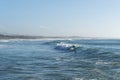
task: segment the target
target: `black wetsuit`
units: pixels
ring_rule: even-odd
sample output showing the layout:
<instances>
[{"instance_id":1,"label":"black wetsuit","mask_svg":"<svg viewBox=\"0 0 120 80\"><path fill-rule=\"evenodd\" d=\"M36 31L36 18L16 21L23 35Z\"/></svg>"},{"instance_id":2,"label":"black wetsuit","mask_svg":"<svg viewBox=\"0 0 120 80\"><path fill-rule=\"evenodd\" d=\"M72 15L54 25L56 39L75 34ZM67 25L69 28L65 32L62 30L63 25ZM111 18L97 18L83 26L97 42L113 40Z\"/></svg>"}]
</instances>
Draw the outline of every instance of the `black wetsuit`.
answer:
<instances>
[{"instance_id":1,"label":"black wetsuit","mask_svg":"<svg viewBox=\"0 0 120 80\"><path fill-rule=\"evenodd\" d=\"M74 53L78 52L76 50L76 49L75 45L72 46Z\"/></svg>"}]
</instances>

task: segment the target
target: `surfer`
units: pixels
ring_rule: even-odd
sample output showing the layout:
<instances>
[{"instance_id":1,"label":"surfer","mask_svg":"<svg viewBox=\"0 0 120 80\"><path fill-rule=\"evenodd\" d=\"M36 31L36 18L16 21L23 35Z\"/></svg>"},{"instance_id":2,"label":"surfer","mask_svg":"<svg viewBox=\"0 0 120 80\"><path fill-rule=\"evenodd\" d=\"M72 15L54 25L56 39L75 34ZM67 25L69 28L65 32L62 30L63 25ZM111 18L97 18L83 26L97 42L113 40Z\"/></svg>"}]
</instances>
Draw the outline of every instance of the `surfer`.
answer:
<instances>
[{"instance_id":1,"label":"surfer","mask_svg":"<svg viewBox=\"0 0 120 80\"><path fill-rule=\"evenodd\" d=\"M74 44L72 47L72 52L73 50L75 54L76 52L77 54L76 47Z\"/></svg>"}]
</instances>

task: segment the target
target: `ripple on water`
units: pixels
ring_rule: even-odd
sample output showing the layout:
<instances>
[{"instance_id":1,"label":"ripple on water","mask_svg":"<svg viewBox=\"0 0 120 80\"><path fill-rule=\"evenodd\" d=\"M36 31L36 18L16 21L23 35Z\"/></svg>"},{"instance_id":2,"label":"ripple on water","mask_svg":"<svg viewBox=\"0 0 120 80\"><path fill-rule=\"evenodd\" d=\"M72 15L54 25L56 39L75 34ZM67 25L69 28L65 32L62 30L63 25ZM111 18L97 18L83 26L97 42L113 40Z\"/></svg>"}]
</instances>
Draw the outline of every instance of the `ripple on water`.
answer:
<instances>
[{"instance_id":1,"label":"ripple on water","mask_svg":"<svg viewBox=\"0 0 120 80\"><path fill-rule=\"evenodd\" d=\"M107 50L103 49L102 50L98 48L89 46L91 47L89 48L83 45L83 48L78 49L77 53L75 54L72 52L66 52L58 51L54 50L55 44L59 42L52 42L52 44L44 45L43 42L39 41L36 42L32 41L27 42L21 41L22 42L17 41L17 43L15 42L7 42L9 43L8 45L12 47L2 48L4 44L7 45L7 44L8 43L0 44L0 80L120 80L120 56L117 52L117 54L113 54L116 53L112 50L108 49Z\"/></svg>"},{"instance_id":2,"label":"ripple on water","mask_svg":"<svg viewBox=\"0 0 120 80\"><path fill-rule=\"evenodd\" d=\"M52 80L72 80L72 76L68 75L64 73L58 72L52 72L48 73L45 73L44 75L47 79Z\"/></svg>"}]
</instances>

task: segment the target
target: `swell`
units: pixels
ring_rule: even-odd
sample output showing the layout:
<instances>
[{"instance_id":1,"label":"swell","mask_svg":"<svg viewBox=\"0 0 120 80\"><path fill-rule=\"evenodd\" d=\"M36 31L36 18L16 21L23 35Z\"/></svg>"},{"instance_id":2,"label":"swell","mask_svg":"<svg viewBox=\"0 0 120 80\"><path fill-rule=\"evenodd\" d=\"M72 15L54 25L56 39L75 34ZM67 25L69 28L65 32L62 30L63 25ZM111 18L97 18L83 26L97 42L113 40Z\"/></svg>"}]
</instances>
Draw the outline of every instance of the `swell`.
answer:
<instances>
[{"instance_id":1,"label":"swell","mask_svg":"<svg viewBox=\"0 0 120 80\"><path fill-rule=\"evenodd\" d=\"M61 43L68 44L74 44L72 45L76 44L81 46L75 50L77 50L77 51L76 55L80 57L95 59L101 59L99 60L104 59L102 60L118 61L120 57L120 53L119 55L120 49L118 48L119 49L115 48L117 47L113 48L109 45L114 45L112 44L117 45L115 44L119 45L119 44L118 40L117 42L115 41L110 40L112 41L100 41L100 44L98 39L98 41L94 40L96 41L88 40L82 40L84 41L80 40L71 40L73 41L69 40L56 40L52 41L49 41L42 44L45 45L52 47L53 49L58 51L59 52L63 52L67 53L65 52L73 54L75 53L72 51L66 51L65 49L61 50L63 49L60 50L56 49L56 46L57 44L63 42ZM107 45L110 47L106 48L105 46L99 47L89 45L89 44L96 45L94 44L99 45L99 44L103 45ZM112 42L114 43L109 43Z\"/></svg>"}]
</instances>

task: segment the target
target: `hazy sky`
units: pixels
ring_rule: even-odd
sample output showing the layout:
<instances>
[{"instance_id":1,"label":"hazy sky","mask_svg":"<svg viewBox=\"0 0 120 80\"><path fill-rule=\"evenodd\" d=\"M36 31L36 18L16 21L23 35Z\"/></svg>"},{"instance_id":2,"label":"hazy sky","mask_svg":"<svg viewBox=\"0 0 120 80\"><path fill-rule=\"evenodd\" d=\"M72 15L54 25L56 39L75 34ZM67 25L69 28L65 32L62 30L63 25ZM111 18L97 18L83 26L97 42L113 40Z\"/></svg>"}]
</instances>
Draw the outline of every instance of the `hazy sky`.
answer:
<instances>
[{"instance_id":1,"label":"hazy sky","mask_svg":"<svg viewBox=\"0 0 120 80\"><path fill-rule=\"evenodd\" d=\"M0 0L0 33L20 34L31 35L37 35L56 36L76 36L95 37L113 37L120 38L120 0Z\"/></svg>"}]
</instances>

